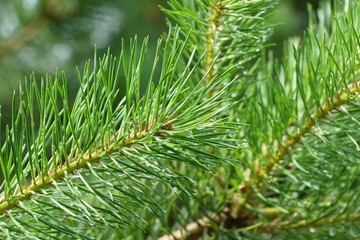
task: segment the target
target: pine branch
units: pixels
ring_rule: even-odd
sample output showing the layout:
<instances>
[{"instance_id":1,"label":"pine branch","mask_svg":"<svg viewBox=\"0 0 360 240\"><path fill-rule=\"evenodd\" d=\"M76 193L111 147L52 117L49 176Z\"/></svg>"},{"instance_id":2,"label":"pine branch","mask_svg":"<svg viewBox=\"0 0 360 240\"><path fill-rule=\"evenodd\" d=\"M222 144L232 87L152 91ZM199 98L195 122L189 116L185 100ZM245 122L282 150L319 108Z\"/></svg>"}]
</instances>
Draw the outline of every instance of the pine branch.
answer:
<instances>
[{"instance_id":1,"label":"pine branch","mask_svg":"<svg viewBox=\"0 0 360 240\"><path fill-rule=\"evenodd\" d=\"M191 32L188 44L190 50L196 46L199 55L206 51L206 55L202 62L201 72L209 70L206 81L208 84L211 79L223 70L228 69L228 65L233 67L233 74L237 74L241 70L245 68L246 63L257 57L260 53L264 46L264 43L270 34L270 28L264 20L266 11L273 7L275 0L269 0L263 1L253 0L245 2L241 2L234 0L210 0L207 4L200 1L186 1L172 0L168 2L169 9L162 8L169 18L175 21L182 29L182 35L186 36L188 32Z\"/></svg>"},{"instance_id":2,"label":"pine branch","mask_svg":"<svg viewBox=\"0 0 360 240\"><path fill-rule=\"evenodd\" d=\"M327 102L310 117L303 125L300 131L296 132L294 135L286 137L284 141L279 147L277 151L277 155L270 155L267 165L260 169L258 169L257 173L253 176L254 182L247 185L250 190L254 186L258 187L264 184L265 176L269 176L279 162L284 159L284 156L288 154L291 149L295 147L296 144L300 143L301 139L309 132L314 128L316 123L326 119L329 114L340 107L344 105L349 104L357 98L359 93L360 89L357 82L353 84L346 89L345 89L337 96L332 100Z\"/></svg>"},{"instance_id":3,"label":"pine branch","mask_svg":"<svg viewBox=\"0 0 360 240\"><path fill-rule=\"evenodd\" d=\"M2 200L0 207L1 218L7 225L1 225L0 230L7 232L18 226L33 226L29 229L21 228L10 234L14 237L25 236L36 239L37 234L60 238L64 236L86 239L92 239L79 231L76 226L97 224L116 227L123 224L135 223L134 217L141 218L129 209L139 204L158 216L163 210L155 197L160 194L149 185L149 181L155 181L183 192L189 196L193 194L190 186L193 180L177 171L179 164L190 164L209 171L218 164L227 159L197 150L205 146L230 148L235 147L231 142L217 138L232 132L215 132L216 126L225 124L216 116L232 105L222 106L225 100L221 100L225 90L203 102L204 97L225 78L229 76L229 71L217 76L207 88L201 87L206 75L195 88L190 90L184 87L199 64L189 67L194 62L191 56L186 70L179 68L178 63L187 41L181 43L178 39L179 30L170 30L169 37L165 42L163 61L159 67L161 40L159 42L150 79L157 77L156 72L160 66L159 82L157 88L150 82L144 96L141 96L140 82L142 74L142 67L146 57L147 39L143 44L139 52L136 39L131 41L129 57L123 43L119 62L108 53L98 62L96 54L94 58L94 70L91 72L89 62L85 65L83 77L79 72L80 89L71 109L68 101L67 86L64 73L61 81L58 72L53 80L48 76L38 85L34 75L19 89L19 110L17 110L15 94L13 100L13 120L11 128L7 127L7 135L0 153L1 168L5 179L0 188ZM117 85L119 80L123 70L127 93L123 99L119 100ZM35 130L35 107L40 110L39 131ZM57 213L67 220L67 224L60 222ZM27 215L24 220L16 218L23 214ZM38 220L48 218L48 221ZM104 192L108 187L112 189Z\"/></svg>"},{"instance_id":4,"label":"pine branch","mask_svg":"<svg viewBox=\"0 0 360 240\"><path fill-rule=\"evenodd\" d=\"M148 133L154 129L148 129L139 133L131 134L120 142L107 143L107 147L95 150L94 152L90 152L83 156L79 157L79 156L66 161L66 164L55 169L49 169L45 175L46 176L37 176L34 181L30 186L26 186L22 188L10 198L12 200L3 199L0 205L0 216L12 209L17 207L18 203L27 200L31 200L33 193L44 193L44 188L49 187L54 187L51 185L55 185L57 181L64 179L65 175L70 174L77 174L79 169L90 168L92 164L99 164L104 157L105 156L111 157L112 154L116 152L122 152L124 148L131 148L131 145L141 144L140 140L147 137ZM160 129L160 133L163 129Z\"/></svg>"},{"instance_id":5,"label":"pine branch","mask_svg":"<svg viewBox=\"0 0 360 240\"><path fill-rule=\"evenodd\" d=\"M260 167L258 161L246 160L253 170L253 174L244 178L249 180L237 187L240 191L240 197L223 212L217 216L225 216L220 222L224 223L228 217L232 218L230 227L236 226L238 219L249 219L243 222L249 222L240 228L245 230L255 229L267 231L261 222L253 224L248 220L266 216L257 210L264 204L269 204L279 209L283 217L290 217L291 208L286 209L279 203L272 203L265 194L270 189L276 193L279 197L286 194L266 183L275 174L280 174L284 169L289 172L298 169L307 173L306 169L295 161L295 166L286 167L292 159L293 150L299 148L313 138L314 133L324 121L327 125L332 121L340 127L344 127L335 121L334 113L341 107L350 118L351 114L346 111L347 108L357 103L359 91L358 82L358 66L353 55L358 41L357 30L340 28L347 20L342 16L333 20L336 24L335 30L329 37L328 41L326 37L317 35L316 30L312 31L303 42L303 46L295 46L293 50L295 61L289 60L289 66L293 65L288 72L290 81L278 85L272 84L260 86L258 92L265 96L260 108L264 115L259 117L259 112L253 110L252 105L248 105L248 111L253 113L258 120L251 119L248 123L253 126L251 134L255 135L256 130L261 135L269 136L266 144L269 149L275 148L268 155L267 160L262 160L265 164ZM326 65L326 70L334 74L329 81L323 76L320 67L323 61L325 65L324 55L332 63L331 67ZM209 220L204 223L200 217L202 224L197 224L196 233L200 235L212 228ZM188 226L172 233L177 234L181 233L184 238L192 236L193 224L189 224ZM339 37L346 46L347 52L339 52L334 45ZM279 136L264 133L268 128L278 130ZM303 113L307 118L302 122L293 117ZM291 99L295 92L297 97L295 103L285 101L284 97ZM347 59L351 59L350 67L346 67L343 62ZM339 192L339 196L346 196L346 189ZM261 159L263 152L259 151L255 158ZM301 103L304 109L298 109L297 101ZM350 139L357 145L356 140L347 133ZM313 49L321 49L319 53L312 53ZM290 80L295 71L296 81ZM349 19L353 20L354 13L351 11ZM291 109L288 114L284 113L284 109ZM338 218L342 219L343 213L339 213ZM274 125L269 124L270 119L274 121ZM337 200L330 207L335 208ZM336 6L339 12L343 7ZM353 22L344 25L354 26ZM322 58L317 61L315 55ZM264 124L264 130L258 127ZM256 214L247 214L251 210ZM271 74L264 71L264 76ZM322 216L317 218L321 223ZM307 62L303 60L307 58L311 59ZM316 88L324 84L324 88ZM255 96L254 101L256 97L262 99L262 96ZM295 125L298 131L293 131ZM281 162L281 169L277 169ZM348 208L344 205L344 211ZM308 56L313 54L312 59ZM275 86L275 90L270 89ZM337 217L329 217L333 219Z\"/></svg>"}]
</instances>

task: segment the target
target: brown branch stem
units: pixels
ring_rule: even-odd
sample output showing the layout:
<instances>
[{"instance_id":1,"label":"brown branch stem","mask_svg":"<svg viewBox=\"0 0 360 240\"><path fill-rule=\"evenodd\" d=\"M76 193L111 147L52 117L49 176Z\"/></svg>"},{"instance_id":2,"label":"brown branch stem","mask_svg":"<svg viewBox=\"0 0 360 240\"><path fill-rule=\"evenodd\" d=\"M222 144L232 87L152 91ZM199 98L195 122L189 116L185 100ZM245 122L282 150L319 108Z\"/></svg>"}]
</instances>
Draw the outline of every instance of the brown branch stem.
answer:
<instances>
[{"instance_id":1,"label":"brown branch stem","mask_svg":"<svg viewBox=\"0 0 360 240\"><path fill-rule=\"evenodd\" d=\"M163 236L157 240L179 240L184 239L188 240L197 239L201 236L206 228L210 233L213 230L212 227L214 224L218 225L222 224L225 226L233 226L235 225L243 227L249 226L254 224L255 216L249 212L248 212L241 217L234 218L231 214L231 207L226 207L222 212L214 214L209 217L206 216L202 218L190 223L184 227L179 229L172 233L168 235ZM260 213L269 218L274 218L278 216L281 212L275 208L271 207L269 208L258 209Z\"/></svg>"},{"instance_id":2,"label":"brown branch stem","mask_svg":"<svg viewBox=\"0 0 360 240\"><path fill-rule=\"evenodd\" d=\"M202 233L205 229L211 229L211 224L219 224L222 222L226 221L230 216L228 213L229 209L227 207L223 212L215 214L214 213L211 217L205 216L202 218L190 223L184 227L179 229L168 235L163 236L158 239L159 240L174 240L187 239L189 240L193 239L197 239Z\"/></svg>"}]
</instances>

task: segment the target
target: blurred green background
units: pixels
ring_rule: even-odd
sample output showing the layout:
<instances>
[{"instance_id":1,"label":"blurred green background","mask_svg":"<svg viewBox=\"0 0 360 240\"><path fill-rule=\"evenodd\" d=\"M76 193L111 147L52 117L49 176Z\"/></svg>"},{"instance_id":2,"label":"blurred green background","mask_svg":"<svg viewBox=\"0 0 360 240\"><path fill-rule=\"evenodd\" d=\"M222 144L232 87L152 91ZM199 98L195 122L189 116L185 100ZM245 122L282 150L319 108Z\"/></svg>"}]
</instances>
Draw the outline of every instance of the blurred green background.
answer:
<instances>
[{"instance_id":1,"label":"blurred green background","mask_svg":"<svg viewBox=\"0 0 360 240\"><path fill-rule=\"evenodd\" d=\"M141 39L149 34L151 47L155 47L156 39L167 30L165 23L165 17L157 6L166 4L166 0L48 0L0 0L0 101L3 117L2 125L9 124L11 111L11 98L13 91L18 89L20 80L34 72L39 79L46 74L54 75L56 68L65 72L69 83L70 91L76 92L78 86L75 71L76 66L82 67L85 61L93 56L95 43L97 47L99 56L106 52L109 46L114 56L119 53L121 38L128 39L136 34ZM281 57L283 41L289 36L297 35L301 36L307 25L307 1L285 0L280 2L270 20L273 24L280 24L274 29L274 33L269 42L275 42L276 46L272 47L276 57ZM315 9L318 5L318 0L311 1Z\"/></svg>"}]
</instances>

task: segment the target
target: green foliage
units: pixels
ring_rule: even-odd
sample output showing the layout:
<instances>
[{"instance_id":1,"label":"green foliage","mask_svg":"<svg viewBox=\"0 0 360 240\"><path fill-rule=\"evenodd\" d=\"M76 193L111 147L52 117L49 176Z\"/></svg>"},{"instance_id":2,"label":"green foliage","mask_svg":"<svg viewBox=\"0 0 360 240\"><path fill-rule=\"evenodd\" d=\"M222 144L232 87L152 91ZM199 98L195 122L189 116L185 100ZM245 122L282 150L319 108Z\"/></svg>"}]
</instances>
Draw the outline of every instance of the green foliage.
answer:
<instances>
[{"instance_id":1,"label":"green foliage","mask_svg":"<svg viewBox=\"0 0 360 240\"><path fill-rule=\"evenodd\" d=\"M197 0L191 1L184 1L172 0L168 2L169 9L161 8L173 22L181 27L182 31L182 35L186 36L188 32L191 32L188 43L186 58L190 55L192 49L196 46L199 50L196 55L200 57L204 51L206 54L199 72L210 71L206 81L210 81L212 77L220 73L225 69L235 66L234 70L241 71L245 71L245 64L251 60L257 57L264 46L264 43L270 34L269 24L264 21L265 15L268 9L274 5L274 0L256 1L214 1L210 0L204 1Z\"/></svg>"},{"instance_id":2,"label":"green foliage","mask_svg":"<svg viewBox=\"0 0 360 240\"><path fill-rule=\"evenodd\" d=\"M215 148L233 147L228 141L214 138L227 133L223 131L216 133L216 128L223 120L217 116L228 108L219 106L222 102L218 100L222 93L212 97L203 102L204 97L226 76L226 72L213 79L213 84L188 90L185 85L196 67L192 68L179 69L177 64L187 42L181 43L177 40L178 30L170 30L173 36L165 41L164 54L159 53L163 44L159 41L158 48L148 86L144 95L141 95L140 83L143 65L146 55L147 39L138 50L136 38L130 42L130 55L126 54L125 43L118 59L108 54L98 60L95 54L92 71L89 61L85 66L82 74L78 73L80 82L80 89L72 106L68 103L67 82L65 75L58 73L53 79L48 76L38 85L33 74L20 88L18 110L15 95L13 99L13 120L12 127L7 129L6 139L0 155L1 165L5 180L2 187L4 201L0 207L1 214L8 214L14 225L30 226L24 233L28 237L33 230L54 237L48 230L54 228L63 234L79 238L88 239L92 236L73 229L71 225L82 224L81 229L90 230L90 226L103 224L111 226L132 222L135 214L127 209L127 205L142 206L159 215L163 208L150 196L155 193L147 182L163 182L190 195L194 192L187 186L190 179L174 170L184 164L190 164L209 170L223 159L220 157L199 151L199 147L208 145ZM123 99L119 98L117 85L120 79L125 79L126 95ZM34 108L39 108L39 131L35 129ZM24 211L30 216L25 219L17 219ZM155 77L160 79L156 87L152 81ZM15 205L22 209L9 212ZM22 202L31 198L33 203ZM159 67L159 76L154 75ZM12 236L5 228L3 232Z\"/></svg>"},{"instance_id":3,"label":"green foliage","mask_svg":"<svg viewBox=\"0 0 360 240\"><path fill-rule=\"evenodd\" d=\"M282 62L274 60L266 42L272 27L265 22L275 2L254 0L245 1L225 0L190 1L170 0L163 10L169 17L169 32L157 45L155 56L148 54L148 40L138 43L137 38L130 40L129 48L123 40L119 57L113 57L109 52L102 57L87 62L82 73L78 70L79 90L73 102L69 98L68 81L64 73L57 72L54 77L48 75L39 82L33 74L20 85L12 100L12 125L6 127L6 136L1 140L0 165L4 180L0 187L0 235L5 239L176 239L289 239L325 239L333 237L340 239L354 239L360 236L359 221L359 125L360 121L359 98L360 1L324 1L316 13L309 7L310 19L309 28L302 38L293 38L288 41ZM147 62L152 62L151 72L144 67Z\"/></svg>"}]
</instances>

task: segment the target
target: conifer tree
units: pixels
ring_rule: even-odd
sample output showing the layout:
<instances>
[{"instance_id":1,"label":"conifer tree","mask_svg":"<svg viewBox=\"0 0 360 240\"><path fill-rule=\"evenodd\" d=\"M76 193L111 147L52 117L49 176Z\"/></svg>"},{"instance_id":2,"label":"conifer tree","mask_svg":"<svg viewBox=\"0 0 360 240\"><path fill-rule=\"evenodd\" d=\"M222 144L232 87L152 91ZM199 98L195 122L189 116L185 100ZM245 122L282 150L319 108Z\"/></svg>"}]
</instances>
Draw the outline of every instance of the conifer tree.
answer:
<instances>
[{"instance_id":1,"label":"conifer tree","mask_svg":"<svg viewBox=\"0 0 360 240\"><path fill-rule=\"evenodd\" d=\"M359 181L360 137L359 79L360 55L360 0L323 1L318 10L309 9L309 27L302 37L288 39L282 60L274 59L267 47L272 26L266 21L276 3L276 0L170 0L160 8L166 14L169 31L158 41L154 57L149 52L149 40L136 37L121 42L120 53L114 56L109 51L100 57L95 49L94 58L77 71L79 89L73 101L68 90L69 80L64 72L58 71L54 76L48 75L41 78L33 74L23 80L12 98L11 124L0 130L5 132L1 137L0 164L3 181L0 187L0 239L296 239L356 239L360 237ZM152 63L150 71L144 66Z\"/></svg>"}]
</instances>

